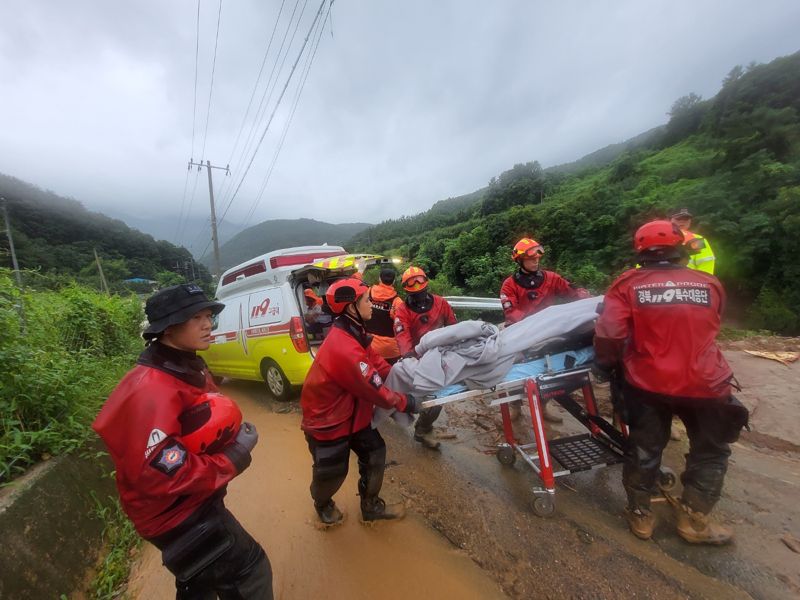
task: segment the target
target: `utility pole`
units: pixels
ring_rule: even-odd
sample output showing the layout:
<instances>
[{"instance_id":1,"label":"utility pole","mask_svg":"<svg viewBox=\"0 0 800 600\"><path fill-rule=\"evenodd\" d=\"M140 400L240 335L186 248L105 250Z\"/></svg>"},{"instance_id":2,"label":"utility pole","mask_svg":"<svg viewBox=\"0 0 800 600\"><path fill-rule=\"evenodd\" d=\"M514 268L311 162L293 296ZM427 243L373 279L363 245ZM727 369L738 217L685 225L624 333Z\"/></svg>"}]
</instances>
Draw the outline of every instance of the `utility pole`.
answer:
<instances>
[{"instance_id":1,"label":"utility pole","mask_svg":"<svg viewBox=\"0 0 800 600\"><path fill-rule=\"evenodd\" d=\"M195 281L196 279L193 259L188 260L184 263L187 270L190 270L191 276L191 281Z\"/></svg>"},{"instance_id":2,"label":"utility pole","mask_svg":"<svg viewBox=\"0 0 800 600\"><path fill-rule=\"evenodd\" d=\"M108 295L110 294L106 279L105 279L100 260L95 248L93 248L94 255L98 269L100 278L101 286L101 291L104 291Z\"/></svg>"},{"instance_id":3,"label":"utility pole","mask_svg":"<svg viewBox=\"0 0 800 600\"><path fill-rule=\"evenodd\" d=\"M6 233L9 243L9 247L12 260L13 269L20 292L23 287L19 268L16 256L10 224L10 222L6 207L6 202L4 197L0 197L0 204L2 204L2 209L4 217L4 221L6 228Z\"/></svg>"},{"instance_id":4,"label":"utility pole","mask_svg":"<svg viewBox=\"0 0 800 600\"><path fill-rule=\"evenodd\" d=\"M206 161L205 166L202 162L196 163L190 158L189 165L189 169L193 166L197 166L199 171L202 167L206 166L208 177L211 219L212 237L214 252L214 265L215 267L214 274L218 279L221 273L219 247L217 231L217 225L214 200L212 177L212 169L218 169L226 171L226 176L230 175L229 164L224 168L211 165L209 160Z\"/></svg>"},{"instance_id":5,"label":"utility pole","mask_svg":"<svg viewBox=\"0 0 800 600\"><path fill-rule=\"evenodd\" d=\"M7 238L9 242L9 246L13 268L20 292L19 302L17 308L20 318L20 329L22 334L26 335L27 326L22 295L23 287L19 266L17 261L11 228L6 206L6 202L5 198L0 196L0 206L2 209L6 231Z\"/></svg>"}]
</instances>

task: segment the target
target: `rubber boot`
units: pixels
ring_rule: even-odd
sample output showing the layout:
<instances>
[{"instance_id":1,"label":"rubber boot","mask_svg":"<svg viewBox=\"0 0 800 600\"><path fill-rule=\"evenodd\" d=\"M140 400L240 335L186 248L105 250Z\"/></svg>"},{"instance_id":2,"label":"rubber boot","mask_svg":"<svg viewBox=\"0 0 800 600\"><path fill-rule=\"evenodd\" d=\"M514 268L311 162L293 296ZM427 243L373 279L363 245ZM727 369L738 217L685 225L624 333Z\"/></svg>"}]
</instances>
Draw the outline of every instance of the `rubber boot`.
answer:
<instances>
[{"instance_id":1,"label":"rubber boot","mask_svg":"<svg viewBox=\"0 0 800 600\"><path fill-rule=\"evenodd\" d=\"M405 510L402 503L395 503L387 505L382 498L376 496L374 497L362 497L361 503L362 519L365 522L372 522L380 520L389 520L400 519L405 516Z\"/></svg>"},{"instance_id":2,"label":"rubber boot","mask_svg":"<svg viewBox=\"0 0 800 600\"><path fill-rule=\"evenodd\" d=\"M689 543L700 544L722 545L731 542L733 538L733 533L731 529L720 524L711 519L709 515L693 510L681 500L676 504L677 518L677 531L680 536Z\"/></svg>"},{"instance_id":3,"label":"rubber boot","mask_svg":"<svg viewBox=\"0 0 800 600\"><path fill-rule=\"evenodd\" d=\"M651 510L639 508L632 509L628 507L625 510L625 514L631 533L641 540L649 540L652 536L656 521L655 516Z\"/></svg>"},{"instance_id":4,"label":"rubber boot","mask_svg":"<svg viewBox=\"0 0 800 600\"><path fill-rule=\"evenodd\" d=\"M548 402L543 405L543 416L544 420L550 423L557 424L563 423L563 418L559 415L554 406L549 402Z\"/></svg>"},{"instance_id":5,"label":"rubber boot","mask_svg":"<svg viewBox=\"0 0 800 600\"><path fill-rule=\"evenodd\" d=\"M440 445L440 441L435 438L432 432L427 432L415 431L414 440L421 443L423 447L430 449L435 450L439 449Z\"/></svg>"},{"instance_id":6,"label":"rubber boot","mask_svg":"<svg viewBox=\"0 0 800 600\"><path fill-rule=\"evenodd\" d=\"M343 514L335 504L333 500L329 500L327 504L320 508L316 508L320 520L324 525L331 526L340 524L343 520Z\"/></svg>"}]
</instances>

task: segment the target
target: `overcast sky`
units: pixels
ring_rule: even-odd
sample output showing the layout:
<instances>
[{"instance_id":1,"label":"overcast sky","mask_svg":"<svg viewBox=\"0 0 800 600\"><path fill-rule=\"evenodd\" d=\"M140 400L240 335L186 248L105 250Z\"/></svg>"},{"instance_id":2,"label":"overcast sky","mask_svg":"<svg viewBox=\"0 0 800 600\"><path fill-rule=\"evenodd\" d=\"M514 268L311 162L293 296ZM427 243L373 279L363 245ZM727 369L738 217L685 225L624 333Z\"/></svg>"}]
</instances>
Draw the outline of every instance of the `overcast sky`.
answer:
<instances>
[{"instance_id":1,"label":"overcast sky","mask_svg":"<svg viewBox=\"0 0 800 600\"><path fill-rule=\"evenodd\" d=\"M231 167L231 178L213 171L220 214L231 201L227 221L252 224L266 219L308 217L334 222L377 221L425 210L439 199L471 192L516 163L537 160L545 167L569 161L663 123L672 101L690 91L711 98L733 65L767 61L800 50L800 3L796 0L589 1L339 0L333 5L283 145L263 194L259 195L291 111L317 32L311 28L321 0L225 0L222 5L213 89L211 75L219 0L201 0L197 85L195 102L196 0L87 1L28 0L0 3L0 171L81 201L88 208L115 215L158 216L178 222L179 215L209 216L206 172L186 174L189 157ZM300 61L254 160L253 151L298 56ZM275 88L258 121L255 114L271 71L277 62ZM241 128L273 28L275 35L248 119ZM187 232L181 241L191 245L195 232ZM303 54L300 47L309 31L311 36ZM277 52L287 31L284 55Z\"/></svg>"}]
</instances>

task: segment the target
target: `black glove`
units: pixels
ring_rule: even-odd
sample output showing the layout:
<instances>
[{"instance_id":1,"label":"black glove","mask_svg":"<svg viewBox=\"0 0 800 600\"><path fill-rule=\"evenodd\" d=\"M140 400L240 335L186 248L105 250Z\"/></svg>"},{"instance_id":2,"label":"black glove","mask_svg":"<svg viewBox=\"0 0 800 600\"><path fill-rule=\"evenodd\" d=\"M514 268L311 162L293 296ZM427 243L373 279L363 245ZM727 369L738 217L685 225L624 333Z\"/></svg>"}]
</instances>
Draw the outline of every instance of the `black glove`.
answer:
<instances>
[{"instance_id":1,"label":"black glove","mask_svg":"<svg viewBox=\"0 0 800 600\"><path fill-rule=\"evenodd\" d=\"M612 376L614 369L599 365L598 363L594 362L591 368L591 373L595 380L599 383L605 383L609 382Z\"/></svg>"},{"instance_id":2,"label":"black glove","mask_svg":"<svg viewBox=\"0 0 800 600\"><path fill-rule=\"evenodd\" d=\"M414 414L419 413L422 409L422 401L409 394L406 394L407 403L404 412L410 414Z\"/></svg>"},{"instance_id":3,"label":"black glove","mask_svg":"<svg viewBox=\"0 0 800 600\"><path fill-rule=\"evenodd\" d=\"M258 434L254 425L247 422L243 422L237 435L234 441L226 446L222 451L232 462L239 473L243 472L251 463L251 452L258 440Z\"/></svg>"}]
</instances>

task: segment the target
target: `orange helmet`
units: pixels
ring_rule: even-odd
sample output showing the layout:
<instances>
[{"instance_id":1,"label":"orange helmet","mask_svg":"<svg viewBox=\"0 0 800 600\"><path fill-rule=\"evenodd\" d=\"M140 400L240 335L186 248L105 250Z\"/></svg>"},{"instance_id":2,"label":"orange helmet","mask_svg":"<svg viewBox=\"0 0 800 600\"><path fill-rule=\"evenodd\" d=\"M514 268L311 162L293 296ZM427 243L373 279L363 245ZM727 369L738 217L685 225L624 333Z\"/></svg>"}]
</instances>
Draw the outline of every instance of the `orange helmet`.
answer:
<instances>
[{"instance_id":1,"label":"orange helmet","mask_svg":"<svg viewBox=\"0 0 800 600\"><path fill-rule=\"evenodd\" d=\"M310 288L306 288L303 293L306 299L314 301L317 304L322 304L322 299Z\"/></svg>"},{"instance_id":2,"label":"orange helmet","mask_svg":"<svg viewBox=\"0 0 800 600\"><path fill-rule=\"evenodd\" d=\"M411 266L402 275L401 281L403 289L408 292L418 292L424 290L428 284L428 279L426 273L419 267Z\"/></svg>"},{"instance_id":3,"label":"orange helmet","mask_svg":"<svg viewBox=\"0 0 800 600\"><path fill-rule=\"evenodd\" d=\"M517 261L526 257L540 256L544 254L544 249L538 242L530 238L521 238L515 245L512 251L512 260Z\"/></svg>"},{"instance_id":4,"label":"orange helmet","mask_svg":"<svg viewBox=\"0 0 800 600\"><path fill-rule=\"evenodd\" d=\"M667 220L655 220L645 224L638 229L634 235L634 248L636 252L641 252L653 249L672 248L683 244L684 240L684 235L678 226Z\"/></svg>"}]
</instances>

